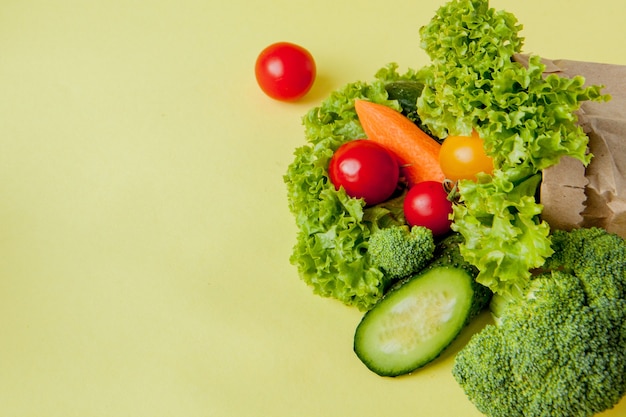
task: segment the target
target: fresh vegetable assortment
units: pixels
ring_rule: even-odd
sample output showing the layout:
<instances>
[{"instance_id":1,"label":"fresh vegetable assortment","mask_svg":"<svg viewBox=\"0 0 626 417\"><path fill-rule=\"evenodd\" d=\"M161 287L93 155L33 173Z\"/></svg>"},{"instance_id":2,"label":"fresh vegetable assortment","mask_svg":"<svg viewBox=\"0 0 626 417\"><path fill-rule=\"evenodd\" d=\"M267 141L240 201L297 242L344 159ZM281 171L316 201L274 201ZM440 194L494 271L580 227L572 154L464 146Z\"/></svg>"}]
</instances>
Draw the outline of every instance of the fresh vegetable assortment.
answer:
<instances>
[{"instance_id":1,"label":"fresh vegetable assortment","mask_svg":"<svg viewBox=\"0 0 626 417\"><path fill-rule=\"evenodd\" d=\"M385 87L387 83L400 79L396 65L389 65L378 72L374 81L369 83L359 81L349 84L334 92L317 107L310 110L302 119L308 144L297 149L285 177L289 197L288 202L299 229L291 258L303 280L310 285L315 293L325 297L331 297L364 311L373 307L389 287L393 280L371 264L367 249L369 237L375 229L392 225L405 225L402 194L392 196L388 201L367 207L363 199L351 198L342 187L338 191L329 179L328 168L331 159L338 148L349 141L365 138L365 134L356 116L354 105L355 99L364 99L400 110L398 103L389 99ZM409 73L401 77L410 80L415 76Z\"/></svg>"},{"instance_id":2,"label":"fresh vegetable assortment","mask_svg":"<svg viewBox=\"0 0 626 417\"><path fill-rule=\"evenodd\" d=\"M520 52L523 39L518 35L521 28L512 14L490 8L487 1L459 1L442 6L429 24L421 28L422 45L433 63L422 71L427 79L424 90L418 99L418 114L434 133L440 136L464 134L468 135L475 130L484 141L486 153L493 159L494 167L492 175L474 181L460 180L458 184L461 203L454 206L454 229L464 236L465 241L461 246L464 257L479 268L478 281L498 293L512 294L525 286L530 277L530 270L540 266L551 253L548 225L537 220L542 208L535 198L539 180L532 180L541 170L557 163L562 156L567 155L588 163L591 155L587 154L588 138L576 121L575 111L584 100L604 100L599 86L583 87L584 79L580 77L569 79L553 74L543 78L544 67L537 56L532 57L528 69L514 61L513 55Z\"/></svg>"},{"instance_id":3,"label":"fresh vegetable assortment","mask_svg":"<svg viewBox=\"0 0 626 417\"><path fill-rule=\"evenodd\" d=\"M369 369L381 375L394 376L410 373L435 359L478 312L489 306L497 323L477 333L456 358L453 374L477 408L490 416L590 416L613 406L626 392L625 240L598 228L571 232L555 231L540 217L542 207L536 196L543 171L567 155L587 164L593 156L587 152L588 137L577 123L575 112L584 100L607 101L599 86L585 86L583 77L545 76L540 57L531 57L527 68L513 59L522 50L521 26L512 14L490 8L487 0L452 0L441 7L431 21L420 29L421 45L432 61L428 66L400 74L395 63L379 69L371 82L356 81L337 90L303 117L307 144L296 149L284 179L287 186L289 206L299 230L290 260L316 294L333 298L366 312L355 333L354 352Z\"/></svg>"}]
</instances>

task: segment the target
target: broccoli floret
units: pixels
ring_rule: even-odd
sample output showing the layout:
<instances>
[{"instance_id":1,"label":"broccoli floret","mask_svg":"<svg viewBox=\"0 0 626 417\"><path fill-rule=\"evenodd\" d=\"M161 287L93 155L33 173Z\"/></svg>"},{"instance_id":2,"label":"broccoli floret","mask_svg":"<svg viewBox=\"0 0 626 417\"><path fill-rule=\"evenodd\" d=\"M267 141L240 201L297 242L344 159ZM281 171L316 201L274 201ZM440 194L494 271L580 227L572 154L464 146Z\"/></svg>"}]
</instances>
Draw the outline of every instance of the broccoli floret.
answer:
<instances>
[{"instance_id":1,"label":"broccoli floret","mask_svg":"<svg viewBox=\"0 0 626 417\"><path fill-rule=\"evenodd\" d=\"M378 268L391 279L397 279L406 277L419 271L433 258L435 247L434 239L431 229L419 226L410 227L406 226L392 225L392 226L376 230L370 237L368 251L372 265Z\"/></svg>"},{"instance_id":2,"label":"broccoli floret","mask_svg":"<svg viewBox=\"0 0 626 417\"><path fill-rule=\"evenodd\" d=\"M452 374L478 409L489 417L590 416L611 408L626 394L626 298L624 292L626 281L626 240L602 229L576 229L571 232L555 232L552 238L555 254L547 260L542 272L531 281L522 299L509 301L496 325L490 324L473 336L468 344L456 355Z\"/></svg>"},{"instance_id":3,"label":"broccoli floret","mask_svg":"<svg viewBox=\"0 0 626 417\"><path fill-rule=\"evenodd\" d=\"M603 228L581 228L571 232L555 231L552 236L552 246L555 252L546 262L544 269L550 270L561 269L574 273L582 278L585 289L592 303L599 297L626 298L625 288L626 284L626 246L623 239L616 234L608 233Z\"/></svg>"}]
</instances>

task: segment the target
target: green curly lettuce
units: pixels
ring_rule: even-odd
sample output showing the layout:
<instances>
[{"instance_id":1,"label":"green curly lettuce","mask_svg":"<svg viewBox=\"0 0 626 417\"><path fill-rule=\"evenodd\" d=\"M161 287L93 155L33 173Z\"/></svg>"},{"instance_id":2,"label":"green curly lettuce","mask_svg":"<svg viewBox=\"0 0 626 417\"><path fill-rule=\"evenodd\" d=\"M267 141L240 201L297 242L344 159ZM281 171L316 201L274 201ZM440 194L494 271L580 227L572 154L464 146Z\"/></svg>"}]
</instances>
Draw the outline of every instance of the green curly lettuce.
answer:
<instances>
[{"instance_id":1,"label":"green curly lettuce","mask_svg":"<svg viewBox=\"0 0 626 417\"><path fill-rule=\"evenodd\" d=\"M517 35L521 28L513 14L489 8L487 0L463 0L448 2L438 10L429 23L420 29L421 45L431 59L430 74L427 85L418 102L418 113L423 122L439 137L444 138L450 133L469 135L475 126L474 118L477 112L489 111L491 102L490 85L494 71L510 64L512 56L521 50L524 39Z\"/></svg>"},{"instance_id":2,"label":"green curly lettuce","mask_svg":"<svg viewBox=\"0 0 626 417\"><path fill-rule=\"evenodd\" d=\"M463 234L464 240L460 247L461 255L479 270L476 281L484 285L497 294L520 295L531 277L530 269L543 264L547 256L553 254L549 237L550 229L548 223L539 221L542 206L536 203L534 194L541 180L541 174L532 175L519 182L511 181L503 171L496 171L492 177L484 175L477 181L462 181L459 186L461 200L453 207L455 220L453 228Z\"/></svg>"},{"instance_id":3,"label":"green curly lettuce","mask_svg":"<svg viewBox=\"0 0 626 417\"><path fill-rule=\"evenodd\" d=\"M289 165L284 178L287 187L289 208L295 218L298 230L290 261L297 266L300 277L319 295L337 299L360 310L368 310L379 300L390 283L388 278L378 269L371 265L367 252L368 238L376 228L405 223L402 212L401 196L378 206L366 207L363 200L351 198L341 188L338 192L329 180L327 168L334 151L345 142L364 137L364 133L358 120L354 106L355 99L366 99L400 110L399 104L394 100L389 100L384 85L391 81L416 79L417 74L412 71L399 75L396 64L390 64L376 73L375 80L370 83L360 82L351 83L334 92L317 107L310 110L303 118L303 122L307 144L296 149L293 162Z\"/></svg>"},{"instance_id":4,"label":"green curly lettuce","mask_svg":"<svg viewBox=\"0 0 626 417\"><path fill-rule=\"evenodd\" d=\"M463 235L465 242L461 248L464 258L481 270L477 280L495 292L505 295L524 288L530 276L529 270L541 266L551 252L548 224L539 220L542 208L535 198L542 170L557 163L565 155L577 158L586 165L592 157L587 151L588 137L577 123L576 111L585 100L603 101L609 98L600 93L602 86L584 87L584 77L564 78L554 74L544 77L545 67L538 56L532 56L527 68L514 60L514 55L522 50L523 38L518 35L522 27L512 14L490 8L487 0L454 0L441 7L429 24L421 28L422 46L430 56L432 63L424 72L425 87L417 103L418 115L431 131L443 138L449 134L468 135L475 129L483 139L486 152L493 158L495 170L492 176L484 176L477 182L462 180L457 184L461 203L454 206L453 229Z\"/></svg>"}]
</instances>

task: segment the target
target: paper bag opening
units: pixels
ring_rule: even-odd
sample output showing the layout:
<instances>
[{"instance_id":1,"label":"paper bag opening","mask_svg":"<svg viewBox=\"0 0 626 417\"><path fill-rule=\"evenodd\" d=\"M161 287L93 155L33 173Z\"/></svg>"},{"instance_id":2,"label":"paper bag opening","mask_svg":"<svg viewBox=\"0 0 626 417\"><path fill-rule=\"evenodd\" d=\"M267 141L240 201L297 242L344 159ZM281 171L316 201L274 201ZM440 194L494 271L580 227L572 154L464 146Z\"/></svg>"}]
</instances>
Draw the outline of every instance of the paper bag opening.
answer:
<instances>
[{"instance_id":1,"label":"paper bag opening","mask_svg":"<svg viewBox=\"0 0 626 417\"><path fill-rule=\"evenodd\" d=\"M618 65L566 60L553 60L543 59L546 74L554 73L564 77L584 76L587 85L604 85L603 93L611 95L611 100L607 102L583 102L577 114L579 124L589 137L589 149L593 156L590 164L586 167L576 159L565 157L556 165L543 171L543 177L540 193L540 200L544 207L542 217L554 229L570 230L574 228L598 226L626 238L626 66ZM516 55L515 60L527 66L529 55Z\"/></svg>"}]
</instances>

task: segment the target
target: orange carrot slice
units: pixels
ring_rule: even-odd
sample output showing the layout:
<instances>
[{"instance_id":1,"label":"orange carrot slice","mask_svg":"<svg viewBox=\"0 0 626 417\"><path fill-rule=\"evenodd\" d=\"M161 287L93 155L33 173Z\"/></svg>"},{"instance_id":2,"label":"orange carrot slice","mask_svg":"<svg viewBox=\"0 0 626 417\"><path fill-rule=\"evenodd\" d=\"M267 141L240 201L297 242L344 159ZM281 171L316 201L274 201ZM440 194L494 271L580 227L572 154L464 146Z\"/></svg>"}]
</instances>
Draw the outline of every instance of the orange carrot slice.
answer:
<instances>
[{"instance_id":1,"label":"orange carrot slice","mask_svg":"<svg viewBox=\"0 0 626 417\"><path fill-rule=\"evenodd\" d=\"M363 100L355 100L355 107L358 117L368 139L377 142L396 155L401 167L401 173L406 179L410 186L420 182L429 180L442 182L445 178L439 163L439 152L441 145L401 113L387 106Z\"/></svg>"}]
</instances>

